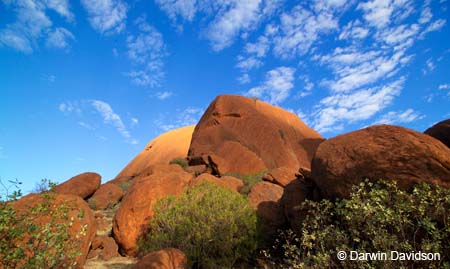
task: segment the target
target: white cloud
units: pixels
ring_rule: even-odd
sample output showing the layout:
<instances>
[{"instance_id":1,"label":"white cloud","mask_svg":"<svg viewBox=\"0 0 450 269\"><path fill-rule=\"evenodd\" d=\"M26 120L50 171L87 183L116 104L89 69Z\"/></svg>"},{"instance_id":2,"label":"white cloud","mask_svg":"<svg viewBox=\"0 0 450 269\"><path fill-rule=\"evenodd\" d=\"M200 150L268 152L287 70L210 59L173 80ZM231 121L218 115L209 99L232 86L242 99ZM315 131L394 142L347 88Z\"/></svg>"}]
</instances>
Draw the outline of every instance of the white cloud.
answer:
<instances>
[{"instance_id":1,"label":"white cloud","mask_svg":"<svg viewBox=\"0 0 450 269\"><path fill-rule=\"evenodd\" d=\"M127 7L126 3L120 0L81 0L82 5L83 5L87 12L89 17L89 21L92 27L97 31L101 33L110 34L118 33L122 32L125 28L125 24L127 15Z\"/></svg>"},{"instance_id":2,"label":"white cloud","mask_svg":"<svg viewBox=\"0 0 450 269\"><path fill-rule=\"evenodd\" d=\"M46 46L50 48L66 49L70 47L68 40L74 40L75 38L73 34L69 31L67 29L58 27L53 30L55 31L50 32L46 41Z\"/></svg>"},{"instance_id":3,"label":"white cloud","mask_svg":"<svg viewBox=\"0 0 450 269\"><path fill-rule=\"evenodd\" d=\"M362 24L357 18L357 20L349 22L343 29L339 36L340 41L341 40L348 39L363 39L368 36L370 30L362 25Z\"/></svg>"},{"instance_id":4,"label":"white cloud","mask_svg":"<svg viewBox=\"0 0 450 269\"><path fill-rule=\"evenodd\" d=\"M438 88L441 90L444 89L450 89L450 84L441 84L441 86L440 84Z\"/></svg>"},{"instance_id":5,"label":"white cloud","mask_svg":"<svg viewBox=\"0 0 450 269\"><path fill-rule=\"evenodd\" d=\"M425 64L425 66L422 70L423 74L425 75L431 72L435 69L435 65L430 57L429 60L428 58Z\"/></svg>"},{"instance_id":6,"label":"white cloud","mask_svg":"<svg viewBox=\"0 0 450 269\"><path fill-rule=\"evenodd\" d=\"M168 14L171 19L175 21L177 17L177 16L181 16L184 20L191 21L192 21L197 11L197 1L195 0L155 0L155 2L159 5L162 10Z\"/></svg>"},{"instance_id":7,"label":"white cloud","mask_svg":"<svg viewBox=\"0 0 450 269\"><path fill-rule=\"evenodd\" d=\"M394 98L400 94L404 81L403 77L398 80L382 86L366 89L359 90L348 94L338 93L327 97L321 100L320 104L316 107L315 111L311 114L313 128L319 132L326 132L339 130L346 124L368 119L391 104Z\"/></svg>"},{"instance_id":8,"label":"white cloud","mask_svg":"<svg viewBox=\"0 0 450 269\"><path fill-rule=\"evenodd\" d=\"M0 46L5 46L10 47L24 53L32 53L38 45L38 40L48 32L55 31L59 28L52 28L54 23L47 14L48 10L52 10L65 19L70 22L74 17L69 8L68 0L50 0L46 1L38 0L19 0L15 1L4 1L7 9L12 9L16 14L16 21L5 26L5 28L0 29Z\"/></svg>"},{"instance_id":9,"label":"white cloud","mask_svg":"<svg viewBox=\"0 0 450 269\"><path fill-rule=\"evenodd\" d=\"M412 121L423 119L425 116L417 112L412 109L408 109L404 111L391 111L381 117L372 124L390 124L405 123L414 122Z\"/></svg>"},{"instance_id":10,"label":"white cloud","mask_svg":"<svg viewBox=\"0 0 450 269\"><path fill-rule=\"evenodd\" d=\"M138 125L139 125L139 120L138 119L133 117L132 119L131 117L131 126L134 127Z\"/></svg>"},{"instance_id":11,"label":"white cloud","mask_svg":"<svg viewBox=\"0 0 450 269\"><path fill-rule=\"evenodd\" d=\"M211 23L206 31L206 34L212 45L213 50L219 51L231 45L240 32L248 30L256 26L260 18L261 6L262 0L241 0L239 1L234 1L231 8L225 12L217 16Z\"/></svg>"},{"instance_id":12,"label":"white cloud","mask_svg":"<svg viewBox=\"0 0 450 269\"><path fill-rule=\"evenodd\" d=\"M78 102L72 102L68 101L66 102L61 103L58 105L58 109L62 112L68 114L72 112L74 112L80 114L82 111L80 106Z\"/></svg>"},{"instance_id":13,"label":"white cloud","mask_svg":"<svg viewBox=\"0 0 450 269\"><path fill-rule=\"evenodd\" d=\"M129 131L123 122L120 116L114 112L111 106L107 103L103 101L99 100L92 100L89 102L92 107L102 116L104 123L112 125L121 135L121 136L125 138L127 142L131 144L135 144L139 142L138 141L132 138L132 137Z\"/></svg>"},{"instance_id":14,"label":"white cloud","mask_svg":"<svg viewBox=\"0 0 450 269\"><path fill-rule=\"evenodd\" d=\"M244 94L248 96L260 98L264 100L273 104L278 104L286 100L290 93L293 87L295 69L288 67L278 67L266 73L265 81L260 85L251 89Z\"/></svg>"},{"instance_id":15,"label":"white cloud","mask_svg":"<svg viewBox=\"0 0 450 269\"><path fill-rule=\"evenodd\" d=\"M140 17L136 22L140 31L139 35L129 35L127 38L127 53L128 57L138 68L127 73L126 75L132 79L132 82L138 85L143 86L155 87L160 85L165 76L163 69L164 65L163 60L166 55L166 49L162 35L157 29L145 22L145 18Z\"/></svg>"},{"instance_id":16,"label":"white cloud","mask_svg":"<svg viewBox=\"0 0 450 269\"><path fill-rule=\"evenodd\" d=\"M173 92L168 91L164 91L162 92L158 92L156 93L156 97L160 100L164 100L170 98L172 95L173 97Z\"/></svg>"},{"instance_id":17,"label":"white cloud","mask_svg":"<svg viewBox=\"0 0 450 269\"><path fill-rule=\"evenodd\" d=\"M238 82L241 84L246 84L250 83L251 80L249 75L246 73L244 74L243 74L237 78Z\"/></svg>"},{"instance_id":18,"label":"white cloud","mask_svg":"<svg viewBox=\"0 0 450 269\"><path fill-rule=\"evenodd\" d=\"M323 10L317 13L307 9L300 4L294 7L290 13L283 13L281 16L280 34L274 38L274 53L281 58L291 58L297 55L303 55L309 52L311 48L318 39L320 35L338 29L338 21L331 12L327 10Z\"/></svg>"},{"instance_id":19,"label":"white cloud","mask_svg":"<svg viewBox=\"0 0 450 269\"><path fill-rule=\"evenodd\" d=\"M193 107L189 107L184 109L176 109L174 118L172 114L170 117L161 115L154 123L158 126L158 128L164 131L167 131L191 125L196 125L203 113L203 110L198 108Z\"/></svg>"},{"instance_id":20,"label":"white cloud","mask_svg":"<svg viewBox=\"0 0 450 269\"><path fill-rule=\"evenodd\" d=\"M438 31L446 24L446 20L442 19L439 19L435 21L428 25L426 29L421 33L420 38L423 39L427 33L433 32L434 31Z\"/></svg>"},{"instance_id":21,"label":"white cloud","mask_svg":"<svg viewBox=\"0 0 450 269\"><path fill-rule=\"evenodd\" d=\"M79 125L84 128L90 130L94 130L95 128L89 124L85 122L81 121L79 121L78 124Z\"/></svg>"}]
</instances>

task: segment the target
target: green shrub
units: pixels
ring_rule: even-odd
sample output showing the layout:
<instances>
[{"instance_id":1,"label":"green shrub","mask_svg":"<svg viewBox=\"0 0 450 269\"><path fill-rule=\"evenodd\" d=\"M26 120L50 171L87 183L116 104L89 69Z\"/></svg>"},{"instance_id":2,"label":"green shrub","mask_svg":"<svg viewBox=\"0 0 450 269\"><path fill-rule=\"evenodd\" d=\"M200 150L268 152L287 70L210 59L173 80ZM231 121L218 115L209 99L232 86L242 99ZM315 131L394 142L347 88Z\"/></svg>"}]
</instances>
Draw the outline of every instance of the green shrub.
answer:
<instances>
[{"instance_id":1,"label":"green shrub","mask_svg":"<svg viewBox=\"0 0 450 269\"><path fill-rule=\"evenodd\" d=\"M279 242L284 253L282 267L299 268L450 268L450 190L426 184L417 184L411 194L399 189L395 183L382 181L377 183L366 181L354 187L350 200L339 200L333 203L327 200L319 202L306 201L300 206L306 213L301 231L296 231L299 237L292 232L284 232ZM388 259L384 261L360 261L350 260L340 261L337 257L337 251L356 251L360 253L387 253ZM390 251L397 251L403 253L420 252L440 254L441 261L410 261L390 260Z\"/></svg>"},{"instance_id":2,"label":"green shrub","mask_svg":"<svg viewBox=\"0 0 450 269\"><path fill-rule=\"evenodd\" d=\"M119 183L119 187L121 188L124 193L126 192L131 185L133 183L130 181L123 181Z\"/></svg>"},{"instance_id":3,"label":"green shrub","mask_svg":"<svg viewBox=\"0 0 450 269\"><path fill-rule=\"evenodd\" d=\"M241 179L245 185L238 191L242 194L247 195L255 184L262 181L263 176L267 171L264 170L254 174L243 174L231 172L225 173L224 176L230 176Z\"/></svg>"},{"instance_id":4,"label":"green shrub","mask_svg":"<svg viewBox=\"0 0 450 269\"><path fill-rule=\"evenodd\" d=\"M257 246L256 235L257 218L247 199L239 194L210 182L205 181L194 186L177 198L172 196L158 201L154 208L155 215L150 224L150 232L140 240L140 250L142 254L163 248L170 247L178 248L186 254L191 266L199 268L229 268L239 259L247 259Z\"/></svg>"},{"instance_id":5,"label":"green shrub","mask_svg":"<svg viewBox=\"0 0 450 269\"><path fill-rule=\"evenodd\" d=\"M188 167L188 162L183 158L177 158L172 160L168 163L171 164L177 164L184 168Z\"/></svg>"},{"instance_id":6,"label":"green shrub","mask_svg":"<svg viewBox=\"0 0 450 269\"><path fill-rule=\"evenodd\" d=\"M71 236L70 231L70 227L74 224L74 219L69 217L68 213L71 208L65 203L53 205L54 193L46 191L42 193L42 203L36 205L29 208L25 213L16 211L12 204L12 200L16 200L19 196L9 196L8 201L0 201L0 268L8 269L19 268L75 268L77 265L75 260L81 253L75 247L74 240ZM48 216L49 220L45 223L36 223L35 220L43 216ZM82 235L85 231L86 227L82 227L78 236ZM79 212L78 217L83 218L83 212Z\"/></svg>"}]
</instances>

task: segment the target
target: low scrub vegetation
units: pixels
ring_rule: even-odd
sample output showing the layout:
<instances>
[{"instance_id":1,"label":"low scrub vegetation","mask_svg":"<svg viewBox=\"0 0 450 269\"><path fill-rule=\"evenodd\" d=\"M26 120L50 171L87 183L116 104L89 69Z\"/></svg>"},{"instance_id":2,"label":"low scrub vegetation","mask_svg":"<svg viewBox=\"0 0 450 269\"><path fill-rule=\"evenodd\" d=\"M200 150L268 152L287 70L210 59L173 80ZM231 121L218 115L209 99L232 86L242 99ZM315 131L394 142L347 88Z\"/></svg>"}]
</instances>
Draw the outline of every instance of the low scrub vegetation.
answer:
<instances>
[{"instance_id":1,"label":"low scrub vegetation","mask_svg":"<svg viewBox=\"0 0 450 269\"><path fill-rule=\"evenodd\" d=\"M396 183L383 181L376 183L366 181L354 187L350 199L333 202L326 200L319 202L306 201L300 207L306 214L301 230L282 232L272 252L272 261L282 268L450 268L450 190L426 184L418 184L411 193L399 189ZM440 253L440 261L391 260L391 250L400 253ZM363 261L350 260L350 250L359 253L387 253L388 260L376 260L370 259ZM347 259L341 261L337 257L338 251L346 251ZM278 259L273 259L278 255Z\"/></svg>"},{"instance_id":2,"label":"low scrub vegetation","mask_svg":"<svg viewBox=\"0 0 450 269\"><path fill-rule=\"evenodd\" d=\"M177 164L184 168L188 167L188 162L183 158L177 158L172 160L168 163L171 164Z\"/></svg>"},{"instance_id":3,"label":"low scrub vegetation","mask_svg":"<svg viewBox=\"0 0 450 269\"><path fill-rule=\"evenodd\" d=\"M190 265L194 268L230 268L239 259L247 259L257 246L257 218L247 199L239 194L210 182L205 181L189 189L182 195L178 197L168 197L160 200L154 208L155 215L150 224L150 232L140 240L140 250L142 254L168 247L174 247L180 249L187 255Z\"/></svg>"},{"instance_id":4,"label":"low scrub vegetation","mask_svg":"<svg viewBox=\"0 0 450 269\"><path fill-rule=\"evenodd\" d=\"M52 185L48 180L40 184L39 191L42 191L42 203L30 207L24 212L19 212L14 208L13 203L22 195L19 188L13 192L7 194L4 201L0 201L0 268L9 269L24 268L77 268L75 260L81 253L76 248L70 233L70 227L74 224L74 219L70 218L68 214L70 206L64 203L57 205L52 204L55 194L50 191L45 191ZM36 219L42 219L42 217L48 217L48 221L44 223L37 223ZM17 187L18 182L10 182ZM78 217L83 218L81 211Z\"/></svg>"}]
</instances>

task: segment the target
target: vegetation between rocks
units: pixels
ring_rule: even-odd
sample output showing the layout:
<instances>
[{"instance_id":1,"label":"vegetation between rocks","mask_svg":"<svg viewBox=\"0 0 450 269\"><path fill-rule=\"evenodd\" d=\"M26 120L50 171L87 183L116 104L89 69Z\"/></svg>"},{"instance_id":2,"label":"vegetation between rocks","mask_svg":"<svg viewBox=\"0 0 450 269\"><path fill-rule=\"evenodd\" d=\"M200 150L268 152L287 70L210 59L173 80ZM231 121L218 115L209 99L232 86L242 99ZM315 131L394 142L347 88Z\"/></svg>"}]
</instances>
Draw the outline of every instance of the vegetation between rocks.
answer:
<instances>
[{"instance_id":1,"label":"vegetation between rocks","mask_svg":"<svg viewBox=\"0 0 450 269\"><path fill-rule=\"evenodd\" d=\"M188 162L183 158L177 158L172 160L168 163L171 164L177 164L184 168L188 167Z\"/></svg>"},{"instance_id":2,"label":"vegetation between rocks","mask_svg":"<svg viewBox=\"0 0 450 269\"><path fill-rule=\"evenodd\" d=\"M191 267L196 268L230 268L239 259L247 259L257 246L257 217L246 198L239 194L210 182L205 181L187 190L184 194L178 197L171 196L158 201L154 208L155 215L150 224L150 232L140 240L140 250L142 254L169 247L178 248L186 254Z\"/></svg>"},{"instance_id":3,"label":"vegetation between rocks","mask_svg":"<svg viewBox=\"0 0 450 269\"><path fill-rule=\"evenodd\" d=\"M243 174L231 172L226 173L222 176L230 176L241 179L245 185L238 191L242 194L247 195L250 191L253 186L259 182L263 181L262 180L263 175L267 173L266 169L261 171L253 174Z\"/></svg>"},{"instance_id":4,"label":"vegetation between rocks","mask_svg":"<svg viewBox=\"0 0 450 269\"><path fill-rule=\"evenodd\" d=\"M19 181L11 182L17 189L12 194L8 194L5 201L0 201L0 268L8 269L27 268L74 268L77 266L76 259L81 254L75 246L74 240L71 236L70 229L74 223L74 219L69 217L70 206L65 203L55 205L52 203L55 193L48 191L42 191L42 202L36 205L32 205L24 212L17 211L13 205L14 201L18 199L21 195L21 191L18 187ZM47 190L53 185L50 181L46 180L39 185L42 190ZM42 219L44 216L49 220L42 223L38 223L37 219ZM82 236L86 227L82 227L77 236ZM78 217L83 219L83 212L79 210Z\"/></svg>"},{"instance_id":5,"label":"vegetation between rocks","mask_svg":"<svg viewBox=\"0 0 450 269\"><path fill-rule=\"evenodd\" d=\"M383 181L376 183L366 181L353 188L351 198L347 200L339 200L334 203L324 199L320 202L307 201L300 205L300 210L305 213L305 218L300 231L286 231L282 232L272 251L264 253L280 268L450 268L450 190L441 187L423 183L415 186L414 190L410 193L399 189L396 183ZM371 260L362 261L348 260L340 261L337 257L338 251L345 251L348 255L352 250L361 253L386 253L390 256L390 251L397 251L403 253L421 252L430 253L440 253L441 261L412 261L390 260L377 261ZM279 259L274 258L278 254Z\"/></svg>"}]
</instances>

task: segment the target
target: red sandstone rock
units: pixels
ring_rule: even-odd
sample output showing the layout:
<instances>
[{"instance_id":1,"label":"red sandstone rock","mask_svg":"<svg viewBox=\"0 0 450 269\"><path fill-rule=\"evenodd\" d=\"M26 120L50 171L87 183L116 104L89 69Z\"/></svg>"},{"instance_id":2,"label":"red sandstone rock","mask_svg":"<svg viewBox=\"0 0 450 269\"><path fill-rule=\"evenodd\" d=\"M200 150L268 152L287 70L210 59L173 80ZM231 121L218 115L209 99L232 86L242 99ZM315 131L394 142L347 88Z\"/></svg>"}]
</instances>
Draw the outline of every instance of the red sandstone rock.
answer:
<instances>
[{"instance_id":1,"label":"red sandstone rock","mask_svg":"<svg viewBox=\"0 0 450 269\"><path fill-rule=\"evenodd\" d=\"M61 194L69 194L78 196L84 199L90 196L100 187L101 181L101 176L96 173L88 172L76 176L54 187L55 191Z\"/></svg>"},{"instance_id":2,"label":"red sandstone rock","mask_svg":"<svg viewBox=\"0 0 450 269\"><path fill-rule=\"evenodd\" d=\"M424 133L429 135L435 138L443 143L449 148L450 148L450 118L446 120L442 121L434 125L425 131Z\"/></svg>"},{"instance_id":3,"label":"red sandstone rock","mask_svg":"<svg viewBox=\"0 0 450 269\"><path fill-rule=\"evenodd\" d=\"M153 252L143 257L133 268L136 269L188 269L188 264L187 259L184 253L177 249L172 248L168 248L159 251Z\"/></svg>"},{"instance_id":4,"label":"red sandstone rock","mask_svg":"<svg viewBox=\"0 0 450 269\"><path fill-rule=\"evenodd\" d=\"M102 210L114 207L120 200L124 194L122 189L118 186L114 184L110 183L107 183L100 186L100 187L89 200L89 204L93 210Z\"/></svg>"},{"instance_id":5,"label":"red sandstone rock","mask_svg":"<svg viewBox=\"0 0 450 269\"><path fill-rule=\"evenodd\" d=\"M218 178L210 174L208 174L204 173L199 176L191 181L191 185L199 184L200 183L204 181L207 181L212 182L216 184L237 192L244 186L244 183L240 179L233 177L229 176L225 176L220 178Z\"/></svg>"}]
</instances>

